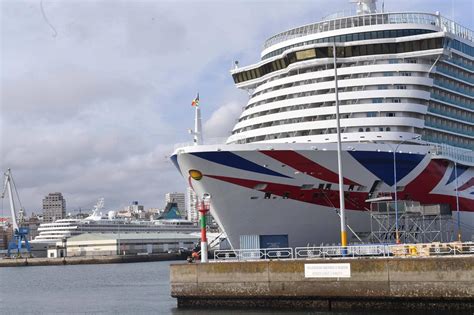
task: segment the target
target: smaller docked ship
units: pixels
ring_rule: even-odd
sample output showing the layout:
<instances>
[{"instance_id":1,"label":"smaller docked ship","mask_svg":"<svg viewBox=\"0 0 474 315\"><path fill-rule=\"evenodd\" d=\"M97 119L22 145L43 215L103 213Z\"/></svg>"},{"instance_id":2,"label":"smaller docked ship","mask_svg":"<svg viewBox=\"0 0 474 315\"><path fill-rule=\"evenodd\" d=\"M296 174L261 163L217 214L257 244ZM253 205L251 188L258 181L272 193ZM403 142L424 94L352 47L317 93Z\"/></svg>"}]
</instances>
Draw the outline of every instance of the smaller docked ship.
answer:
<instances>
[{"instance_id":1,"label":"smaller docked ship","mask_svg":"<svg viewBox=\"0 0 474 315\"><path fill-rule=\"evenodd\" d=\"M136 233L178 232L187 233L199 232L199 228L196 223L181 218L179 214L177 204L175 203L168 203L162 215L157 220L138 220L121 218L117 218L114 211L109 211L107 216L102 215L101 211L104 206L104 201L102 197L92 210L92 214L83 219L61 219L51 223L43 223L38 227L39 234L32 242L42 242L53 243L74 236L87 233L113 233L117 234Z\"/></svg>"}]
</instances>

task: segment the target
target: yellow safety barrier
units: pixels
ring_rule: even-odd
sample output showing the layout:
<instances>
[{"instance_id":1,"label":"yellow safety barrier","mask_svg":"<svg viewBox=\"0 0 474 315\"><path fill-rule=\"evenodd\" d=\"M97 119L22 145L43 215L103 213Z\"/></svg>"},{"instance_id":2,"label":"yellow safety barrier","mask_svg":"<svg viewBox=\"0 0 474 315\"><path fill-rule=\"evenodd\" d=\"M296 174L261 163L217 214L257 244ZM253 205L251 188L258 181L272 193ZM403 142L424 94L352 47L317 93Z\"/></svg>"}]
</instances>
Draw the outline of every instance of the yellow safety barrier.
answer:
<instances>
[{"instance_id":1,"label":"yellow safety barrier","mask_svg":"<svg viewBox=\"0 0 474 315\"><path fill-rule=\"evenodd\" d=\"M411 246L408 246L408 251L411 256L417 256L417 247L413 245L409 245Z\"/></svg>"}]
</instances>

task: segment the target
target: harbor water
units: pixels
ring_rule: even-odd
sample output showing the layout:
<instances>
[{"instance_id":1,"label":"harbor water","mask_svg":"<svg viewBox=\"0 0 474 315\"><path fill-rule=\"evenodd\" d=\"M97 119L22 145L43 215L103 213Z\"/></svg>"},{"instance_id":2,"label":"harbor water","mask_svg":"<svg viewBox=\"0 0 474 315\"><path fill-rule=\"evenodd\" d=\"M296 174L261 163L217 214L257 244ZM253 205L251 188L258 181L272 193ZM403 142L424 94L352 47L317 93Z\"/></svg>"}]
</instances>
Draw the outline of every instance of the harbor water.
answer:
<instances>
[{"instance_id":1,"label":"harbor water","mask_svg":"<svg viewBox=\"0 0 474 315\"><path fill-rule=\"evenodd\" d=\"M203 309L196 310L184 309L177 309L175 300L170 295L169 272L169 261L140 263L97 265L77 265L0 268L0 296L1 314L169 314L261 314L344 314L349 315L369 313L307 312L308 311L242 310ZM373 314L391 314L387 312L374 312Z\"/></svg>"}]
</instances>

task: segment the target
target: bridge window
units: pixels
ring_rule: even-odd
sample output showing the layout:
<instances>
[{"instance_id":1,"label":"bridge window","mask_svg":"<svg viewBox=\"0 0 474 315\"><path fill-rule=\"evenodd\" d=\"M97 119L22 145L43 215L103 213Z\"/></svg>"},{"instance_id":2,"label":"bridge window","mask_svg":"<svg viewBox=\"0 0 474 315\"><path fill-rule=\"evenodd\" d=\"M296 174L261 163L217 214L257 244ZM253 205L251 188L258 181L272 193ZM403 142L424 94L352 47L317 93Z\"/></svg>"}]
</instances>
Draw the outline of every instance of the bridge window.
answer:
<instances>
[{"instance_id":1,"label":"bridge window","mask_svg":"<svg viewBox=\"0 0 474 315\"><path fill-rule=\"evenodd\" d=\"M344 47L337 47L337 57L343 57L362 56L376 54L391 54L409 52L421 50L443 48L443 38L432 38L420 40L395 43L391 43L364 45L356 45ZM332 56L332 47L319 47L290 53L284 57L262 65L258 68L237 73L233 75L235 83L239 83L245 81L257 78L269 73L286 68L289 64L300 61L318 58L325 58ZM459 50L469 52L474 52L474 48L462 43L456 43L452 46L459 46ZM367 39L374 38L381 38L380 35L384 33L380 30L379 33L367 33ZM344 36L337 39L346 41L348 37ZM328 40L328 42L332 42L332 39Z\"/></svg>"}]
</instances>

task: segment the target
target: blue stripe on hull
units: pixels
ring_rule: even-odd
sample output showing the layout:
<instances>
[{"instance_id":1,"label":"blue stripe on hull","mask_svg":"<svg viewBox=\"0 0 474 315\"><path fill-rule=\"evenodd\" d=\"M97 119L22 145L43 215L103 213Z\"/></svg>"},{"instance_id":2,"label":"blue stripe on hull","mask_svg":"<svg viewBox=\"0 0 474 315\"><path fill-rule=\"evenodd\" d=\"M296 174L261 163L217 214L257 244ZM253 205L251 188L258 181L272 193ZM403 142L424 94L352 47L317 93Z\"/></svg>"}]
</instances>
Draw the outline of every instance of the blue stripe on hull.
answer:
<instances>
[{"instance_id":1,"label":"blue stripe on hull","mask_svg":"<svg viewBox=\"0 0 474 315\"><path fill-rule=\"evenodd\" d=\"M458 177L462 175L465 171L469 169L469 167L467 166L461 165L457 165L457 175ZM456 179L456 174L454 166L453 169L448 181L446 184L447 185L449 185L452 181Z\"/></svg>"},{"instance_id":2,"label":"blue stripe on hull","mask_svg":"<svg viewBox=\"0 0 474 315\"><path fill-rule=\"evenodd\" d=\"M263 174L282 177L291 178L287 176L271 170L241 157L233 153L224 151L219 151L215 152L197 152L189 153L206 160L219 164L234 168L248 171Z\"/></svg>"},{"instance_id":3,"label":"blue stripe on hull","mask_svg":"<svg viewBox=\"0 0 474 315\"><path fill-rule=\"evenodd\" d=\"M349 153L363 166L372 173L388 185L390 186L394 185L393 158L393 153L387 152L359 151L350 151ZM396 153L396 161L397 181L399 181L411 172L423 159L425 155L402 153Z\"/></svg>"}]
</instances>

